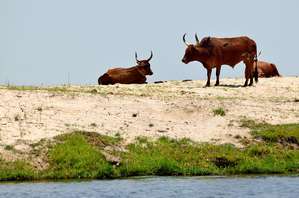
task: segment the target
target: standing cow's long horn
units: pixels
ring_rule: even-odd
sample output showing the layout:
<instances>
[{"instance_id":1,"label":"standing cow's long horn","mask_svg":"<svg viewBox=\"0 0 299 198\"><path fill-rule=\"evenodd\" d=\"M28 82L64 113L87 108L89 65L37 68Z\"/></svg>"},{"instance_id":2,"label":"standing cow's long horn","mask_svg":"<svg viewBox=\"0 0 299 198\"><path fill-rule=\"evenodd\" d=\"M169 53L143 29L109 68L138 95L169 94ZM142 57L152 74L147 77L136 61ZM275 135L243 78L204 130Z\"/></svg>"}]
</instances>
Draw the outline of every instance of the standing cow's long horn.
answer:
<instances>
[{"instance_id":1,"label":"standing cow's long horn","mask_svg":"<svg viewBox=\"0 0 299 198\"><path fill-rule=\"evenodd\" d=\"M183 41L187 47L188 46L190 45L186 43L186 38L185 40L186 34L186 32L183 36Z\"/></svg>"},{"instance_id":2,"label":"standing cow's long horn","mask_svg":"<svg viewBox=\"0 0 299 198\"><path fill-rule=\"evenodd\" d=\"M150 57L146 60L149 61L151 60L153 56L153 52L151 50L151 54Z\"/></svg>"},{"instance_id":3,"label":"standing cow's long horn","mask_svg":"<svg viewBox=\"0 0 299 198\"><path fill-rule=\"evenodd\" d=\"M196 44L198 45L200 43L196 32L195 34Z\"/></svg>"},{"instance_id":4,"label":"standing cow's long horn","mask_svg":"<svg viewBox=\"0 0 299 198\"><path fill-rule=\"evenodd\" d=\"M139 61L137 56L137 52L135 52L135 58L138 63Z\"/></svg>"}]
</instances>

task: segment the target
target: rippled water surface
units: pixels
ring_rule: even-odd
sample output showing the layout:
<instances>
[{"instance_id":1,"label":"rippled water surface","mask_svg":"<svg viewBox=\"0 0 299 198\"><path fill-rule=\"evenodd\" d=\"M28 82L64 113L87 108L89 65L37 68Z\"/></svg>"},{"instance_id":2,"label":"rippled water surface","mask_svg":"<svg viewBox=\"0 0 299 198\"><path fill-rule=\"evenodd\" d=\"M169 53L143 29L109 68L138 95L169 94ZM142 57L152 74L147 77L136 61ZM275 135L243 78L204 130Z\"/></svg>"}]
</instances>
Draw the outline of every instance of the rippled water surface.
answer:
<instances>
[{"instance_id":1,"label":"rippled water surface","mask_svg":"<svg viewBox=\"0 0 299 198\"><path fill-rule=\"evenodd\" d=\"M138 198L148 197L159 198L171 197L186 198L205 197L209 198L218 197L261 197L272 198L276 197L291 198L299 198L299 177L266 177L226 178L204 177L179 178L173 177L155 177L153 178L144 178L101 181L69 182L64 183L60 182L52 183L21 183L15 184L11 183L5 184L0 184L0 197L16 198L23 197L29 198L46 197L81 198L87 197L92 198L106 197L113 198Z\"/></svg>"}]
</instances>

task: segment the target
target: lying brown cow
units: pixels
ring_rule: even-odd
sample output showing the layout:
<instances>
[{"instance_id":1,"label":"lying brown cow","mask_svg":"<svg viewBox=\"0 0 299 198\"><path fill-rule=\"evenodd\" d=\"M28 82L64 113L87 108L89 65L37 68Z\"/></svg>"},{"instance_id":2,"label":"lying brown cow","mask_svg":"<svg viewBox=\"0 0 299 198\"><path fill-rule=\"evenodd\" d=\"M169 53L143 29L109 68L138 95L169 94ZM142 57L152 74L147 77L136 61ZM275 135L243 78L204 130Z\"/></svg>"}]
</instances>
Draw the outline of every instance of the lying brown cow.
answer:
<instances>
[{"instance_id":1,"label":"lying brown cow","mask_svg":"<svg viewBox=\"0 0 299 198\"><path fill-rule=\"evenodd\" d=\"M151 56L146 60L138 60L137 57L137 53L135 53L135 57L137 64L138 65L128 68L116 68L110 69L98 79L98 84L101 85L106 85L119 83L122 84L141 84L146 82L146 75L152 75L153 73L150 67L150 63L149 62L152 58L153 57L153 53L151 51Z\"/></svg>"},{"instance_id":2,"label":"lying brown cow","mask_svg":"<svg viewBox=\"0 0 299 198\"><path fill-rule=\"evenodd\" d=\"M275 64L262 61L257 61L257 63L258 73L259 77L264 77L268 78L269 77L273 77L277 76L279 77L280 75Z\"/></svg>"},{"instance_id":3,"label":"lying brown cow","mask_svg":"<svg viewBox=\"0 0 299 198\"><path fill-rule=\"evenodd\" d=\"M200 61L207 70L207 79L206 86L210 86L210 80L212 69L216 67L216 76L217 78L215 86L219 86L219 78L222 65L228 65L233 67L237 64L242 61L245 63L246 67L245 72L245 76L246 80L244 86L248 86L248 80L250 79L249 87L253 84L253 76L255 77L255 81L258 82L258 73L257 69L254 69L254 60L257 59L257 47L255 41L245 36L242 37L226 38L205 37L200 41L195 33L196 44L187 44L185 38L186 34L183 35L183 40L187 47L182 62L186 64L193 61ZM252 55L247 58L242 55L245 53Z\"/></svg>"}]
</instances>

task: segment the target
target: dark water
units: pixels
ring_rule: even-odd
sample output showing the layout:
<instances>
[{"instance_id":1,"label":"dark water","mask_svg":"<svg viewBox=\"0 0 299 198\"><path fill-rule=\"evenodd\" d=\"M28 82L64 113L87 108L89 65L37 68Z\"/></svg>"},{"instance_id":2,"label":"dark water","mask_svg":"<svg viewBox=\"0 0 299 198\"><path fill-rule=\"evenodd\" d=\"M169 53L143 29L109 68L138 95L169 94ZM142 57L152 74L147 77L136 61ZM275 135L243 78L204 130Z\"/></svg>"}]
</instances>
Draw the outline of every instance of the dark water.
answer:
<instances>
[{"instance_id":1,"label":"dark water","mask_svg":"<svg viewBox=\"0 0 299 198\"><path fill-rule=\"evenodd\" d=\"M153 178L146 178L119 180L101 181L76 182L60 183L38 183L0 184L0 197L17 198L21 197L32 198L46 197L81 198L97 198L101 197L106 198L146 198L144 197L163 198L170 197L187 198L204 197L208 198L219 197L236 197L245 198L249 197L282 198L299 198L299 177L264 177L238 178L232 178L194 177L190 178L162 177L155 177Z\"/></svg>"}]
</instances>

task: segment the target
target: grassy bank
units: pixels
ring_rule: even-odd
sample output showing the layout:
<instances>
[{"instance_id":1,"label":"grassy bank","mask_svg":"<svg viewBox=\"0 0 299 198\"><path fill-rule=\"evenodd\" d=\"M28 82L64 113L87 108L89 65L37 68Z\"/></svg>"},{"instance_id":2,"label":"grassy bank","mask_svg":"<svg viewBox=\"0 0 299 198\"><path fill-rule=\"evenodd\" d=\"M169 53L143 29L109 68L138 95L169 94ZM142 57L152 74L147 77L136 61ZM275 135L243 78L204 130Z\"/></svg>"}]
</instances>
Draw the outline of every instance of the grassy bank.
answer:
<instances>
[{"instance_id":1,"label":"grassy bank","mask_svg":"<svg viewBox=\"0 0 299 198\"><path fill-rule=\"evenodd\" d=\"M142 137L138 138L135 143L123 147L121 138L117 136L113 137L103 136L95 133L77 132L56 137L50 144L45 144L47 150L44 162L48 164L45 169L41 170L36 169L28 163L23 161L7 162L2 160L0 164L0 180L24 180L47 179L66 179L87 178L92 179L115 178L134 176L155 175L181 175L188 176L211 175L272 174L299 174L299 124L279 125L272 125L265 123L256 123L251 120L241 120L241 126L250 128L253 136L252 140L244 139L241 137L236 137L244 144L244 148L238 148L231 144L219 145L214 145L206 143L197 143L187 139L176 140L165 137L153 141ZM42 150L40 149L34 152L37 157ZM42 145L43 141L39 144L33 146Z\"/></svg>"}]
</instances>

